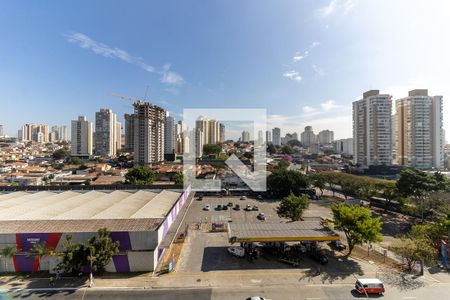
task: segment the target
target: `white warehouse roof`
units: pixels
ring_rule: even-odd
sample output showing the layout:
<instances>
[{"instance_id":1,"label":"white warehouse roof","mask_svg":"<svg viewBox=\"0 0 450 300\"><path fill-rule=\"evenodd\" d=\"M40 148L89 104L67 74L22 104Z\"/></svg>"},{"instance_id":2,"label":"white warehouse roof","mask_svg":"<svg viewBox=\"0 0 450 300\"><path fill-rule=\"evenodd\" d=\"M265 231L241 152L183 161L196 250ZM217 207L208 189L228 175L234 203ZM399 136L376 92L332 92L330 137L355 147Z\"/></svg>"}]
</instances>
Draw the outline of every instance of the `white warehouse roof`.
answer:
<instances>
[{"instance_id":1,"label":"white warehouse roof","mask_svg":"<svg viewBox=\"0 0 450 300\"><path fill-rule=\"evenodd\" d=\"M20 192L0 193L0 220L5 221L38 220L76 220L119 219L139 219L164 218L169 212L181 194L180 192L165 190L158 192L147 190L131 191L118 190L114 191L64 191Z\"/></svg>"}]
</instances>

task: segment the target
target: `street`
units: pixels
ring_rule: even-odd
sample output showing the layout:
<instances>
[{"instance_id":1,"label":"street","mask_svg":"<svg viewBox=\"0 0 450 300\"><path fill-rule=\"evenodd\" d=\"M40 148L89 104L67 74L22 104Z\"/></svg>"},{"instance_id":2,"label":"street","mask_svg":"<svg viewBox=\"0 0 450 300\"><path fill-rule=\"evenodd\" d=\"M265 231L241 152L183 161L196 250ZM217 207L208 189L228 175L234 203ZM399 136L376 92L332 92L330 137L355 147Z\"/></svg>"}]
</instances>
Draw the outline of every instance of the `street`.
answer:
<instances>
[{"instance_id":1,"label":"street","mask_svg":"<svg viewBox=\"0 0 450 300\"><path fill-rule=\"evenodd\" d=\"M44 298L73 300L78 299L86 300L109 299L115 300L126 299L182 300L206 300L245 299L248 297L258 295L273 300L329 300L363 299L367 296L357 294L353 289L353 284L341 284L333 285L328 284L324 285L297 285L273 287L255 287L225 288L163 289L152 290L150 289L125 289L120 288L110 289L84 288L77 290L60 291L38 290L29 291L25 290L16 291L10 294L11 299L40 299ZM387 286L387 290L384 296L372 296L368 298L381 298L387 300L399 300L403 299L407 300L422 299L433 300L447 299L450 284L434 284L414 289L405 290ZM2 298L0 293L0 300L9 298Z\"/></svg>"}]
</instances>

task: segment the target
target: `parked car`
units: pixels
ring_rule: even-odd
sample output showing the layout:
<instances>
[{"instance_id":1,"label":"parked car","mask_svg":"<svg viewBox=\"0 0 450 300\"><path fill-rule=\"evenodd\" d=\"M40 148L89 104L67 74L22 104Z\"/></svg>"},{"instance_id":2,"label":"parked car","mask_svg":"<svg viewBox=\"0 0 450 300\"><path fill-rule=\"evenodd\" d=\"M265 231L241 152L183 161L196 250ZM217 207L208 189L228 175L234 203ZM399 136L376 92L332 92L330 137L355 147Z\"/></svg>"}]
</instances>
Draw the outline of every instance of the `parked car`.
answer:
<instances>
[{"instance_id":1,"label":"parked car","mask_svg":"<svg viewBox=\"0 0 450 300\"><path fill-rule=\"evenodd\" d=\"M258 296L251 296L253 297L249 297L245 300L266 300L266 298Z\"/></svg>"},{"instance_id":2,"label":"parked car","mask_svg":"<svg viewBox=\"0 0 450 300\"><path fill-rule=\"evenodd\" d=\"M236 204L234 208L234 210L235 210L239 211L240 209L240 205L238 204Z\"/></svg>"},{"instance_id":3,"label":"parked car","mask_svg":"<svg viewBox=\"0 0 450 300\"><path fill-rule=\"evenodd\" d=\"M372 278L366 279L361 278L357 280L355 284L355 289L361 294L377 294L382 295L385 291L384 283L380 280L376 278Z\"/></svg>"},{"instance_id":4,"label":"parked car","mask_svg":"<svg viewBox=\"0 0 450 300\"><path fill-rule=\"evenodd\" d=\"M204 200L203 199L203 196L198 196L197 200L200 201Z\"/></svg>"},{"instance_id":5,"label":"parked car","mask_svg":"<svg viewBox=\"0 0 450 300\"><path fill-rule=\"evenodd\" d=\"M229 207L233 207L233 203L231 202L229 202L228 205Z\"/></svg>"},{"instance_id":6,"label":"parked car","mask_svg":"<svg viewBox=\"0 0 450 300\"><path fill-rule=\"evenodd\" d=\"M306 246L300 243L295 245L294 246L295 250L301 253L306 253L307 251L307 250Z\"/></svg>"},{"instance_id":7,"label":"parked car","mask_svg":"<svg viewBox=\"0 0 450 300\"><path fill-rule=\"evenodd\" d=\"M243 247L237 246L231 246L229 247L228 247L227 251L234 256L241 258L245 256L245 251Z\"/></svg>"},{"instance_id":8,"label":"parked car","mask_svg":"<svg viewBox=\"0 0 450 300\"><path fill-rule=\"evenodd\" d=\"M252 210L252 206L249 204L248 203L245 209L247 211L251 211Z\"/></svg>"},{"instance_id":9,"label":"parked car","mask_svg":"<svg viewBox=\"0 0 450 300\"><path fill-rule=\"evenodd\" d=\"M258 219L261 220L266 220L266 217L264 213L259 213L257 216Z\"/></svg>"},{"instance_id":10,"label":"parked car","mask_svg":"<svg viewBox=\"0 0 450 300\"><path fill-rule=\"evenodd\" d=\"M240 200L245 200L248 198L244 195L240 197Z\"/></svg>"},{"instance_id":11,"label":"parked car","mask_svg":"<svg viewBox=\"0 0 450 300\"><path fill-rule=\"evenodd\" d=\"M209 204L207 205L203 208L203 210L207 211L211 211L209 210L211 209Z\"/></svg>"},{"instance_id":12,"label":"parked car","mask_svg":"<svg viewBox=\"0 0 450 300\"><path fill-rule=\"evenodd\" d=\"M317 250L312 250L310 253L310 257L314 260L318 262L323 265L327 264L328 263L328 259L323 250L321 249L315 249Z\"/></svg>"},{"instance_id":13,"label":"parked car","mask_svg":"<svg viewBox=\"0 0 450 300\"><path fill-rule=\"evenodd\" d=\"M228 210L229 206L228 208L228 205L222 205L222 210Z\"/></svg>"},{"instance_id":14,"label":"parked car","mask_svg":"<svg viewBox=\"0 0 450 300\"><path fill-rule=\"evenodd\" d=\"M346 249L346 245L345 245L339 240L335 240L337 241L332 241L331 243L331 247L339 251L342 251Z\"/></svg>"},{"instance_id":15,"label":"parked car","mask_svg":"<svg viewBox=\"0 0 450 300\"><path fill-rule=\"evenodd\" d=\"M216 210L218 211L222 210L222 206L219 204L218 204L215 209Z\"/></svg>"},{"instance_id":16,"label":"parked car","mask_svg":"<svg viewBox=\"0 0 450 300\"><path fill-rule=\"evenodd\" d=\"M254 205L252 209L254 211L259 211L259 207L256 205Z\"/></svg>"}]
</instances>

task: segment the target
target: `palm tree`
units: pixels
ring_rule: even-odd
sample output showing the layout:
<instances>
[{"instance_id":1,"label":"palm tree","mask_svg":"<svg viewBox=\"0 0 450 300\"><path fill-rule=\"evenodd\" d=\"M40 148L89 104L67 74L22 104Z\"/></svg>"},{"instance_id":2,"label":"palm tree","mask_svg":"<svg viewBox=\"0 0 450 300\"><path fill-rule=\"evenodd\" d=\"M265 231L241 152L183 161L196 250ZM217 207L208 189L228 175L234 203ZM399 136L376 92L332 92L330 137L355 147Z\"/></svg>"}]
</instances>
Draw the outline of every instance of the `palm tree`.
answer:
<instances>
[{"instance_id":1,"label":"palm tree","mask_svg":"<svg viewBox=\"0 0 450 300\"><path fill-rule=\"evenodd\" d=\"M44 245L46 244L35 243L37 244L34 244L31 250L31 251L38 259L38 271L40 271L41 263L41 259L45 256L49 255L50 253L49 249Z\"/></svg>"},{"instance_id":2,"label":"palm tree","mask_svg":"<svg viewBox=\"0 0 450 300\"><path fill-rule=\"evenodd\" d=\"M11 258L17 251L17 248L14 246L5 246L5 247L1 249L0 254L4 261L5 268L5 272L7 272L7 258Z\"/></svg>"}]
</instances>

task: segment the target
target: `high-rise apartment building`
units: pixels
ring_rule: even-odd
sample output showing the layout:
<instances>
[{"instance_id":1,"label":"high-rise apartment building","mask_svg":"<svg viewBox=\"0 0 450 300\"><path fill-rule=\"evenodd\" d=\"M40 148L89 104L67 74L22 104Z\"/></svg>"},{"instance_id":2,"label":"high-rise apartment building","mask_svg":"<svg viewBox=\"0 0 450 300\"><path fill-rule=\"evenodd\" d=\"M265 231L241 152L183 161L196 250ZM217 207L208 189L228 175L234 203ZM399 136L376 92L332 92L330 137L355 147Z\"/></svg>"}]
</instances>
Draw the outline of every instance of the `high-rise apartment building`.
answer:
<instances>
[{"instance_id":1,"label":"high-rise apartment building","mask_svg":"<svg viewBox=\"0 0 450 300\"><path fill-rule=\"evenodd\" d=\"M273 128L272 131L272 144L276 146L277 145L281 145L281 132L280 128Z\"/></svg>"},{"instance_id":2,"label":"high-rise apartment building","mask_svg":"<svg viewBox=\"0 0 450 300\"><path fill-rule=\"evenodd\" d=\"M317 136L317 140L320 145L324 145L331 144L334 140L334 132L329 130L323 130L319 132Z\"/></svg>"},{"instance_id":3,"label":"high-rise apartment building","mask_svg":"<svg viewBox=\"0 0 450 300\"><path fill-rule=\"evenodd\" d=\"M63 125L59 127L58 132L58 137L59 141L63 142L67 142L68 140L68 135L67 126Z\"/></svg>"},{"instance_id":4,"label":"high-rise apartment building","mask_svg":"<svg viewBox=\"0 0 450 300\"><path fill-rule=\"evenodd\" d=\"M118 150L122 149L122 124L120 122L116 122L115 138L116 146L116 156Z\"/></svg>"},{"instance_id":5,"label":"high-rise apartment building","mask_svg":"<svg viewBox=\"0 0 450 300\"><path fill-rule=\"evenodd\" d=\"M443 168L444 159L443 148L444 144L443 121L442 96L429 96L427 89L418 89L410 91L408 97L403 98L396 100L396 160L398 164L412 167L428 169L433 168Z\"/></svg>"},{"instance_id":6,"label":"high-rise apartment building","mask_svg":"<svg viewBox=\"0 0 450 300\"><path fill-rule=\"evenodd\" d=\"M219 123L219 142L222 143L225 141L225 125L221 123Z\"/></svg>"},{"instance_id":7,"label":"high-rise apartment building","mask_svg":"<svg viewBox=\"0 0 450 300\"><path fill-rule=\"evenodd\" d=\"M266 143L272 142L272 138L271 131L267 130L266 133Z\"/></svg>"},{"instance_id":8,"label":"high-rise apartment building","mask_svg":"<svg viewBox=\"0 0 450 300\"><path fill-rule=\"evenodd\" d=\"M189 136L187 124L180 120L176 125L176 129L175 136L176 134L175 149L175 153L179 154L188 153L189 153Z\"/></svg>"},{"instance_id":9,"label":"high-rise apartment building","mask_svg":"<svg viewBox=\"0 0 450 300\"><path fill-rule=\"evenodd\" d=\"M22 136L20 140L25 141L33 141L39 143L48 143L49 141L49 129L48 125L42 124L25 124L22 128Z\"/></svg>"},{"instance_id":10,"label":"high-rise apartment building","mask_svg":"<svg viewBox=\"0 0 450 300\"><path fill-rule=\"evenodd\" d=\"M95 153L103 157L111 157L116 155L117 149L117 136L116 132L117 128L117 118L115 113L113 113L111 109L102 109L95 114Z\"/></svg>"},{"instance_id":11,"label":"high-rise apartment building","mask_svg":"<svg viewBox=\"0 0 450 300\"><path fill-rule=\"evenodd\" d=\"M304 130L305 131L301 133L301 142L304 147L308 147L312 145L317 143L317 138L313 131L312 127L310 126L306 126Z\"/></svg>"},{"instance_id":12,"label":"high-rise apartment building","mask_svg":"<svg viewBox=\"0 0 450 300\"><path fill-rule=\"evenodd\" d=\"M259 145L263 145L264 141L264 132L261 130L258 131L258 136L256 142Z\"/></svg>"},{"instance_id":13,"label":"high-rise apartment building","mask_svg":"<svg viewBox=\"0 0 450 300\"><path fill-rule=\"evenodd\" d=\"M378 165L392 165L392 134L391 125L392 97L387 94L380 94L378 90L371 90L363 93L363 99L353 102L353 126L354 162L363 166Z\"/></svg>"},{"instance_id":14,"label":"high-rise apartment building","mask_svg":"<svg viewBox=\"0 0 450 300\"><path fill-rule=\"evenodd\" d=\"M71 154L74 155L88 156L92 155L93 141L93 124L87 120L85 116L79 116L77 120L71 120Z\"/></svg>"},{"instance_id":15,"label":"high-rise apartment building","mask_svg":"<svg viewBox=\"0 0 450 300\"><path fill-rule=\"evenodd\" d=\"M175 119L171 116L167 115L166 118L164 132L164 150L165 154L173 154L175 153L176 133L176 128Z\"/></svg>"},{"instance_id":16,"label":"high-rise apartment building","mask_svg":"<svg viewBox=\"0 0 450 300\"><path fill-rule=\"evenodd\" d=\"M354 151L353 150L353 140L352 138L348 138L346 139L342 139L333 141L334 150L339 154L341 154L349 156L353 156Z\"/></svg>"},{"instance_id":17,"label":"high-rise apartment building","mask_svg":"<svg viewBox=\"0 0 450 300\"><path fill-rule=\"evenodd\" d=\"M243 131L241 135L241 141L245 143L248 143L250 140L250 133L247 131Z\"/></svg>"},{"instance_id":18,"label":"high-rise apartment building","mask_svg":"<svg viewBox=\"0 0 450 300\"><path fill-rule=\"evenodd\" d=\"M201 116L196 121L196 130L199 130L203 132L202 136L203 140L203 144L216 144L220 143L220 127L219 122L213 119L209 119L205 117Z\"/></svg>"},{"instance_id":19,"label":"high-rise apartment building","mask_svg":"<svg viewBox=\"0 0 450 300\"><path fill-rule=\"evenodd\" d=\"M124 123L125 137L124 146L127 151L134 151L134 130L135 132L134 123L134 115L132 114L125 114L124 117Z\"/></svg>"},{"instance_id":20,"label":"high-rise apartment building","mask_svg":"<svg viewBox=\"0 0 450 300\"><path fill-rule=\"evenodd\" d=\"M134 103L134 113L133 117L134 123L134 159L135 163L145 165L159 162L164 160L164 131L166 115L166 111L161 107L145 102L138 101Z\"/></svg>"}]
</instances>

